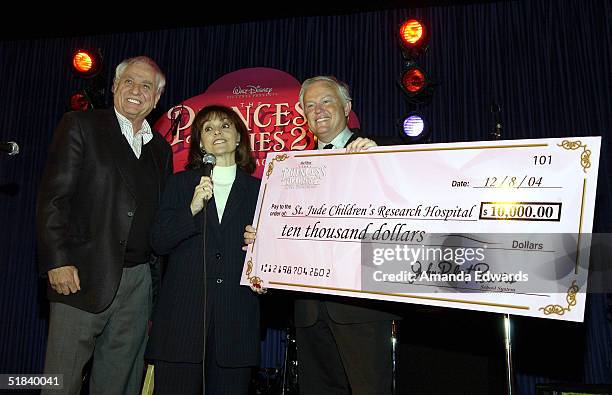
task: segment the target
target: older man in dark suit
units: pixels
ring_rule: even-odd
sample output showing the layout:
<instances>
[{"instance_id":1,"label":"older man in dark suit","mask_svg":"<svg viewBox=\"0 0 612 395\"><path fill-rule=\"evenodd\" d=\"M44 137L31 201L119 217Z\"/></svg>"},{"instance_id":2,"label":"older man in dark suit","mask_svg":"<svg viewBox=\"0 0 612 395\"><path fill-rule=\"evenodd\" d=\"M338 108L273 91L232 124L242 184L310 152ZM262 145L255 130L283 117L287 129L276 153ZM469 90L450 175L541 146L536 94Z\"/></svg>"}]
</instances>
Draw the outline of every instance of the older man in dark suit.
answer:
<instances>
[{"instance_id":1,"label":"older man in dark suit","mask_svg":"<svg viewBox=\"0 0 612 395\"><path fill-rule=\"evenodd\" d=\"M149 232L167 176L172 173L172 156L169 144L144 119L156 105L165 86L165 77L155 62L147 57L141 56L125 60L117 66L113 85L114 109L66 113L55 132L39 191L37 206L37 232L40 256L39 263L40 273L48 278L48 297L51 303L45 373L63 374L64 394L79 394L84 364L93 356L90 384L90 394L139 394L143 367L143 355L147 337L147 325L151 307L151 286Z\"/></svg>"},{"instance_id":2,"label":"older man in dark suit","mask_svg":"<svg viewBox=\"0 0 612 395\"><path fill-rule=\"evenodd\" d=\"M295 322L298 360L298 377L301 395L350 395L392 394L392 365L391 322L398 317L385 311L382 305L368 300L318 295L296 295L294 318ZM346 125L351 108L351 98L346 85L329 76L318 76L306 80L302 85L299 99L310 129L317 138L318 149L346 148L348 152L355 152L377 146L375 142L367 138L357 136ZM248 225L244 235L246 244L253 243L256 229Z\"/></svg>"}]
</instances>

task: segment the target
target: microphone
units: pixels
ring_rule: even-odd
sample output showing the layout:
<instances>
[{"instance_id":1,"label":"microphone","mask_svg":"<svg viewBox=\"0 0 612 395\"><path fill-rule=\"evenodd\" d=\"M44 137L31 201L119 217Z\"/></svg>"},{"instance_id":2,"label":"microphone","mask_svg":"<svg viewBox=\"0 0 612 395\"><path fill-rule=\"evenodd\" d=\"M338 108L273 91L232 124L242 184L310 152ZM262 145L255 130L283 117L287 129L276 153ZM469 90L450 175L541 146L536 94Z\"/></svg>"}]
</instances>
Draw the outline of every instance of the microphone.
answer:
<instances>
[{"instance_id":1,"label":"microphone","mask_svg":"<svg viewBox=\"0 0 612 395\"><path fill-rule=\"evenodd\" d=\"M0 151L8 153L11 156L16 155L20 152L19 147L17 143L12 141L8 141L10 142L0 142Z\"/></svg>"},{"instance_id":2,"label":"microphone","mask_svg":"<svg viewBox=\"0 0 612 395\"><path fill-rule=\"evenodd\" d=\"M215 166L216 162L216 157L212 154L208 153L204 153L203 158L202 156L203 168L203 176L210 177L212 173L213 167ZM204 209L205 210L206 209L206 205L205 204ZM205 199L206 202L209 199Z\"/></svg>"},{"instance_id":3,"label":"microphone","mask_svg":"<svg viewBox=\"0 0 612 395\"><path fill-rule=\"evenodd\" d=\"M202 159L204 176L210 177L212 173L212 171L216 163L216 158L213 154L207 153L205 153Z\"/></svg>"}]
</instances>

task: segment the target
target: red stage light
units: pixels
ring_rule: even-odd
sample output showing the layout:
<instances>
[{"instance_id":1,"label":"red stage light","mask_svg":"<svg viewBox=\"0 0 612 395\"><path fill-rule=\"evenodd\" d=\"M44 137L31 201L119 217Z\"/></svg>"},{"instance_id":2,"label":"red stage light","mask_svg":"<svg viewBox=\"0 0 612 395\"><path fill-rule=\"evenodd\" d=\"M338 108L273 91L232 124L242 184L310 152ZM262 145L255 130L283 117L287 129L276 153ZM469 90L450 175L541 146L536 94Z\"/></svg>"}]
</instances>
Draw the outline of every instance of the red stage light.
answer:
<instances>
[{"instance_id":1,"label":"red stage light","mask_svg":"<svg viewBox=\"0 0 612 395\"><path fill-rule=\"evenodd\" d=\"M86 52L82 51L78 51L73 57L73 66L78 72L85 73L89 72L93 66L93 60L91 56Z\"/></svg>"},{"instance_id":2,"label":"red stage light","mask_svg":"<svg viewBox=\"0 0 612 395\"><path fill-rule=\"evenodd\" d=\"M408 19L400 26L399 33L399 40L402 48L404 59L410 62L414 62L421 54L427 52L428 36L428 30L423 23L415 19Z\"/></svg>"},{"instance_id":3,"label":"red stage light","mask_svg":"<svg viewBox=\"0 0 612 395\"><path fill-rule=\"evenodd\" d=\"M427 79L424 73L419 69L414 67L405 71L402 77L401 82L402 86L407 92L410 96L415 95L422 91L427 83Z\"/></svg>"},{"instance_id":4,"label":"red stage light","mask_svg":"<svg viewBox=\"0 0 612 395\"><path fill-rule=\"evenodd\" d=\"M99 52L90 51L83 49L79 49L73 52L71 65L76 75L83 78L87 78L94 77L101 70L102 62L101 56Z\"/></svg>"},{"instance_id":5,"label":"red stage light","mask_svg":"<svg viewBox=\"0 0 612 395\"><path fill-rule=\"evenodd\" d=\"M70 97L70 101L69 106L70 110L75 111L88 111L92 106L90 101L86 94L82 92L77 92Z\"/></svg>"},{"instance_id":6,"label":"red stage light","mask_svg":"<svg viewBox=\"0 0 612 395\"><path fill-rule=\"evenodd\" d=\"M420 45L424 41L426 36L426 32L425 28L417 19L411 19L406 21L401 25L400 30L400 37L404 45L411 47L415 47Z\"/></svg>"}]
</instances>

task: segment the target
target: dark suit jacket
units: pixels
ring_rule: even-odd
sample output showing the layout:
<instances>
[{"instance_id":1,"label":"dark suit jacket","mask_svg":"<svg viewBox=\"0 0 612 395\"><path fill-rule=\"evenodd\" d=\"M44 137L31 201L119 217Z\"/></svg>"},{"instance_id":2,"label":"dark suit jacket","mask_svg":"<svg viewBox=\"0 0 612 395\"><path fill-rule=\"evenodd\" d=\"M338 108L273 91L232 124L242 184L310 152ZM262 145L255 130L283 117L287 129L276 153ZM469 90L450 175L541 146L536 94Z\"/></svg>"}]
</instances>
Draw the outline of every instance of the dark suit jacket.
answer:
<instances>
[{"instance_id":1,"label":"dark suit jacket","mask_svg":"<svg viewBox=\"0 0 612 395\"><path fill-rule=\"evenodd\" d=\"M317 295L313 295L313 299L296 299L294 307L294 322L296 327L307 327L315 324L319 314L319 303L324 303L331 319L338 323L345 324L399 319L400 317L385 311L388 307L388 303L385 304L365 299ZM359 137L355 132L348 141L345 146L354 140Z\"/></svg>"},{"instance_id":2,"label":"dark suit jacket","mask_svg":"<svg viewBox=\"0 0 612 395\"><path fill-rule=\"evenodd\" d=\"M57 128L53 138L38 194L37 207L37 230L40 274L45 275L51 269L72 264L78 268L82 289L75 294L63 296L49 288L47 294L50 301L64 303L86 311L96 313L102 311L112 302L121 278L127 241L134 213L138 209L134 194L134 188L130 183L116 146L125 141L113 109L84 112L69 112L64 115ZM172 173L172 154L170 145L156 131L149 143L157 173L159 197L163 189L166 177Z\"/></svg>"},{"instance_id":3,"label":"dark suit jacket","mask_svg":"<svg viewBox=\"0 0 612 395\"><path fill-rule=\"evenodd\" d=\"M221 225L218 219L214 198L207 203L206 254L207 282L203 277L203 240L202 231L203 211L192 217L190 206L195 186L199 183L202 173L196 169L178 173L169 179L152 232L152 246L158 254L169 254L168 264L164 276L158 302L154 310L152 330L146 354L146 358L175 362L201 362L204 343L204 293L209 300L207 312L212 313L217 361L220 365L228 367L253 366L259 363L260 340L259 325L260 318L258 297L250 288L239 284L246 252L242 251L244 229L246 225L252 223L260 184L259 180L238 169L224 212Z\"/></svg>"}]
</instances>

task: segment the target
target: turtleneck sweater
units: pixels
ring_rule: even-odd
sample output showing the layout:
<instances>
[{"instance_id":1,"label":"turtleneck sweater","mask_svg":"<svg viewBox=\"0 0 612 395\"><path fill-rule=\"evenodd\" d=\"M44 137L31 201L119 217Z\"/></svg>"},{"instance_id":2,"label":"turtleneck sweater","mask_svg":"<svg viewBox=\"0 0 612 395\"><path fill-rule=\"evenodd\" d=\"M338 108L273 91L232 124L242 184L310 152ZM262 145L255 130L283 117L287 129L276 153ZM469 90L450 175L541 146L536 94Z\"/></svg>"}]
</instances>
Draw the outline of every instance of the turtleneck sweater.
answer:
<instances>
[{"instance_id":1,"label":"turtleneck sweater","mask_svg":"<svg viewBox=\"0 0 612 395\"><path fill-rule=\"evenodd\" d=\"M236 174L237 167L235 163L234 165L225 167L219 166L215 166L212 174L213 190L219 221L221 223L224 211Z\"/></svg>"}]
</instances>

